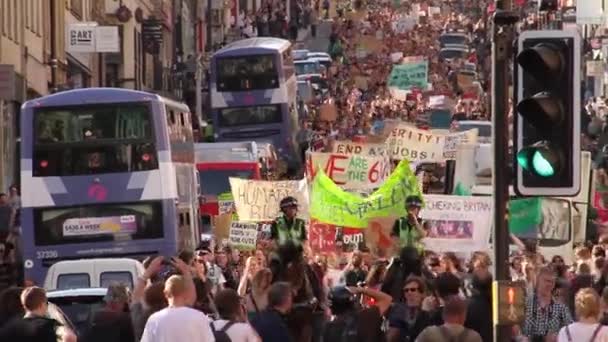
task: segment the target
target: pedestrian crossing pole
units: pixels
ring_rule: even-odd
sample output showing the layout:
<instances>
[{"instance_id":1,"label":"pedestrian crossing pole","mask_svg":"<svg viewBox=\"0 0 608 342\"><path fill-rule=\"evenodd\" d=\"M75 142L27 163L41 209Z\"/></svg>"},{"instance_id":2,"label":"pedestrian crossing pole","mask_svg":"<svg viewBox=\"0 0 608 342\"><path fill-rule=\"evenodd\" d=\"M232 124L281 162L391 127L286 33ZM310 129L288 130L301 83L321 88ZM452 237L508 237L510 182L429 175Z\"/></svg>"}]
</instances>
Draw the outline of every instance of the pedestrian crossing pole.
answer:
<instances>
[{"instance_id":1,"label":"pedestrian crossing pole","mask_svg":"<svg viewBox=\"0 0 608 342\"><path fill-rule=\"evenodd\" d=\"M509 198L508 161L508 138L509 126L508 122L509 100L509 66L512 60L513 54L514 26L518 20L517 14L511 12L512 6L511 0L496 1L496 9L492 19L492 114L494 165L493 164L494 235L493 239L495 258L495 281L509 280L509 236L507 220L507 206ZM511 326L499 325L494 321L494 341L511 341Z\"/></svg>"}]
</instances>

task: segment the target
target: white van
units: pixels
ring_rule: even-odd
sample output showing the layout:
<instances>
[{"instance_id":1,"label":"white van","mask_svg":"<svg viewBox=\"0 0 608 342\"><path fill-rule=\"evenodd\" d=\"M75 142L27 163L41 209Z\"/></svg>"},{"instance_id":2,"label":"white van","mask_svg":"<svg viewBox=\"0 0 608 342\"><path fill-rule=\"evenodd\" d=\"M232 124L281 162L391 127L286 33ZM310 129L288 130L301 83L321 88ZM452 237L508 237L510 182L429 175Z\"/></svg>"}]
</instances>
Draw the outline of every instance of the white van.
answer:
<instances>
[{"instance_id":1,"label":"white van","mask_svg":"<svg viewBox=\"0 0 608 342\"><path fill-rule=\"evenodd\" d=\"M106 288L112 283L122 283L133 289L136 279L144 274L145 269L141 262L133 259L123 258L99 258L97 259L86 259L59 261L51 266L48 271L44 283L44 287L47 291L56 290L64 290L84 288Z\"/></svg>"}]
</instances>

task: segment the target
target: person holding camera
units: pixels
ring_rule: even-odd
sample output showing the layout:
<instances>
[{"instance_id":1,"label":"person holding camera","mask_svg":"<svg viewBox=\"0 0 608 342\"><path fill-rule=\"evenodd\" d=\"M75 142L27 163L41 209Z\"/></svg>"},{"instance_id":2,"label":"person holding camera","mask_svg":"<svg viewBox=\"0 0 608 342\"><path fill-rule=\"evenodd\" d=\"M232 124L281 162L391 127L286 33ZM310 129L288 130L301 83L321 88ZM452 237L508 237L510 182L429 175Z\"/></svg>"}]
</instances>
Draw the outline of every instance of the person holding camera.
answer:
<instances>
[{"instance_id":1,"label":"person holding camera","mask_svg":"<svg viewBox=\"0 0 608 342\"><path fill-rule=\"evenodd\" d=\"M424 245L421 239L427 236L428 227L426 223L422 223L422 220L419 215L422 205L422 199L416 195L406 197L406 204L407 216L398 218L393 225L391 236L396 240L396 246L405 247L414 247L421 254L424 250Z\"/></svg>"}]
</instances>

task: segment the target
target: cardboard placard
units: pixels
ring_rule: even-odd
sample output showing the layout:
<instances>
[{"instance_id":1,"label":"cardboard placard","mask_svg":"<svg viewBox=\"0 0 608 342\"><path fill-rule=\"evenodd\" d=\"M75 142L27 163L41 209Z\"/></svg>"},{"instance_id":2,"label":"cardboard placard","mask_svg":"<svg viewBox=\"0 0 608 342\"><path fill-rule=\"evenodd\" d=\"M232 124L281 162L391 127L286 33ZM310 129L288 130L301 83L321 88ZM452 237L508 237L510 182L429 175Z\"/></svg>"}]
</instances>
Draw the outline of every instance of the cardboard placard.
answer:
<instances>
[{"instance_id":1,"label":"cardboard placard","mask_svg":"<svg viewBox=\"0 0 608 342\"><path fill-rule=\"evenodd\" d=\"M333 122L337 120L337 109L334 103L326 103L322 104L319 108L319 116L321 121L326 121Z\"/></svg>"}]
</instances>

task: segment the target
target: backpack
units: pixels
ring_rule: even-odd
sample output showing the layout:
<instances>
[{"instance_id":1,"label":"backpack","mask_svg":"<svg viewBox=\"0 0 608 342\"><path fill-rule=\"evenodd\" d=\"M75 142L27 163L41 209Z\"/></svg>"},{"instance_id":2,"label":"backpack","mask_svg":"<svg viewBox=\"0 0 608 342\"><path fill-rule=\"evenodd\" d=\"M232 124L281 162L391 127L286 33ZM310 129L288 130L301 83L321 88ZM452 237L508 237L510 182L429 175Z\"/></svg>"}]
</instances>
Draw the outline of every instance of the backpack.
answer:
<instances>
[{"instance_id":1,"label":"backpack","mask_svg":"<svg viewBox=\"0 0 608 342\"><path fill-rule=\"evenodd\" d=\"M326 324L323 334L322 338L322 342L353 342L358 340L358 335L357 316L356 312L346 314L346 315L342 317L338 317L331 321Z\"/></svg>"},{"instance_id":2,"label":"backpack","mask_svg":"<svg viewBox=\"0 0 608 342\"><path fill-rule=\"evenodd\" d=\"M215 326L214 326L213 322L209 323L214 336L216 342L232 342L230 337L228 336L227 331L235 322L229 321L219 330L216 330Z\"/></svg>"},{"instance_id":3,"label":"backpack","mask_svg":"<svg viewBox=\"0 0 608 342\"><path fill-rule=\"evenodd\" d=\"M456 336L452 336L449 331L444 325L438 327L439 330L444 339L443 342L464 342L469 334L469 329L465 328L464 329L460 334Z\"/></svg>"}]
</instances>

